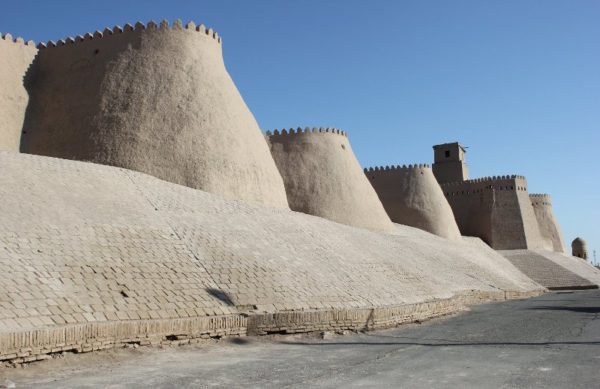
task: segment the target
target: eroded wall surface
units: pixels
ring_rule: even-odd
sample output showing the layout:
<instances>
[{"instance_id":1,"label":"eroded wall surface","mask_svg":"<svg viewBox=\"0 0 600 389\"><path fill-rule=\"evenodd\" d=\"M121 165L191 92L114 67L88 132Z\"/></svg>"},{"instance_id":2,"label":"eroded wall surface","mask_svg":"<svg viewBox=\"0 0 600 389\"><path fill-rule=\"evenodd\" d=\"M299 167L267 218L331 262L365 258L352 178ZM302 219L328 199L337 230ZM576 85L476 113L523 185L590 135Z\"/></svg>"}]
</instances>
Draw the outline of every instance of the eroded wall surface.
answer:
<instances>
[{"instance_id":1,"label":"eroded wall surface","mask_svg":"<svg viewBox=\"0 0 600 389\"><path fill-rule=\"evenodd\" d=\"M28 93L25 87L25 81L28 70L37 52L33 42L24 42L22 38L15 39L9 34L3 34L0 40L0 150L19 151L22 130L29 101Z\"/></svg>"},{"instance_id":2,"label":"eroded wall surface","mask_svg":"<svg viewBox=\"0 0 600 389\"><path fill-rule=\"evenodd\" d=\"M451 208L429 166L421 165L410 165L385 168L381 167L365 169L365 174L373 186L387 213L393 222L418 228L448 239L460 239L461 236Z\"/></svg>"},{"instance_id":3,"label":"eroded wall surface","mask_svg":"<svg viewBox=\"0 0 600 389\"><path fill-rule=\"evenodd\" d=\"M373 188L365 176L352 150L347 136L338 130L326 128L303 131L295 129L278 131L269 136L271 152L284 181L289 205L292 210L322 217L340 223L374 230L387 231L393 230L393 225Z\"/></svg>"},{"instance_id":4,"label":"eroded wall surface","mask_svg":"<svg viewBox=\"0 0 600 389\"><path fill-rule=\"evenodd\" d=\"M287 207L284 186L261 131L226 70L223 62L221 40L212 30L190 24L184 27L177 23L170 27L166 22L158 26L151 23L108 30L51 45L41 50L33 65L35 77L29 88L31 100L27 123L28 132L23 139L22 152L94 162L137 170L171 182L225 196L276 207Z\"/></svg>"}]
</instances>

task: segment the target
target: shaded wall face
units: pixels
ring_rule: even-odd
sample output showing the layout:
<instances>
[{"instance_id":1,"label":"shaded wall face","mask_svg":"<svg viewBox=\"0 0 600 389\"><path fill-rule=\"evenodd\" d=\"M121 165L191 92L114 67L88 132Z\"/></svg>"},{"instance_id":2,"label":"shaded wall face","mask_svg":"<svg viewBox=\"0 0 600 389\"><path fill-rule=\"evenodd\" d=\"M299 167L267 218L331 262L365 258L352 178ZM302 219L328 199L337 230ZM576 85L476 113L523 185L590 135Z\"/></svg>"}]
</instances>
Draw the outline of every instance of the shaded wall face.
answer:
<instances>
[{"instance_id":1,"label":"shaded wall face","mask_svg":"<svg viewBox=\"0 0 600 389\"><path fill-rule=\"evenodd\" d=\"M22 141L22 151L29 153L96 162L141 171L165 180L232 198L278 207L287 207L284 187L261 131L226 70L223 62L220 43L211 36L193 30L161 29L128 31L63 46L41 50L34 64L35 76L29 87L31 101L27 124L30 131Z\"/></svg>"},{"instance_id":2,"label":"shaded wall face","mask_svg":"<svg viewBox=\"0 0 600 389\"><path fill-rule=\"evenodd\" d=\"M451 162L435 163L433 165L433 172L435 176L439 183L454 182L462 181L468 179L468 172L467 167L465 163L460 161L449 161Z\"/></svg>"},{"instance_id":3,"label":"shaded wall face","mask_svg":"<svg viewBox=\"0 0 600 389\"><path fill-rule=\"evenodd\" d=\"M24 84L28 69L37 53L37 49L32 45L27 45L22 42L14 42L9 34L0 40L0 150L13 151L19 151L19 146L26 112L29 100L28 94Z\"/></svg>"},{"instance_id":4,"label":"shaded wall face","mask_svg":"<svg viewBox=\"0 0 600 389\"><path fill-rule=\"evenodd\" d=\"M528 194L525 181L518 178L499 179L488 180L474 180L458 183L442 185L443 190L454 212L460 230L463 235L479 237L495 249L534 249L549 248L549 242L542 238Z\"/></svg>"},{"instance_id":5,"label":"shaded wall face","mask_svg":"<svg viewBox=\"0 0 600 389\"><path fill-rule=\"evenodd\" d=\"M561 232L557 221L554 215L551 204L548 199L533 197L530 197L536 218L542 238L547 242L546 244L551 247L553 251L560 252L565 252L565 247Z\"/></svg>"},{"instance_id":6,"label":"shaded wall face","mask_svg":"<svg viewBox=\"0 0 600 389\"><path fill-rule=\"evenodd\" d=\"M318 216L344 224L375 230L388 231L393 230L393 225L354 155L347 137L337 134L325 132L310 132L308 133L274 135L269 138L272 154L284 180L289 204L292 210Z\"/></svg>"},{"instance_id":7,"label":"shaded wall face","mask_svg":"<svg viewBox=\"0 0 600 389\"><path fill-rule=\"evenodd\" d=\"M588 256L587 251L587 247L579 244L572 244L572 256L587 260Z\"/></svg>"},{"instance_id":8,"label":"shaded wall face","mask_svg":"<svg viewBox=\"0 0 600 389\"><path fill-rule=\"evenodd\" d=\"M524 214L522 205L519 196L519 191L494 189L491 193L493 197L491 204L492 247L496 249L517 249L534 248L528 246L526 227L527 221ZM536 224L535 220L529 222Z\"/></svg>"},{"instance_id":9,"label":"shaded wall face","mask_svg":"<svg viewBox=\"0 0 600 389\"><path fill-rule=\"evenodd\" d=\"M460 239L460 234L451 209L429 167L420 167L402 168L398 167L385 170L370 170L365 173L378 195L386 211L393 222L419 228L445 238L452 239Z\"/></svg>"}]
</instances>

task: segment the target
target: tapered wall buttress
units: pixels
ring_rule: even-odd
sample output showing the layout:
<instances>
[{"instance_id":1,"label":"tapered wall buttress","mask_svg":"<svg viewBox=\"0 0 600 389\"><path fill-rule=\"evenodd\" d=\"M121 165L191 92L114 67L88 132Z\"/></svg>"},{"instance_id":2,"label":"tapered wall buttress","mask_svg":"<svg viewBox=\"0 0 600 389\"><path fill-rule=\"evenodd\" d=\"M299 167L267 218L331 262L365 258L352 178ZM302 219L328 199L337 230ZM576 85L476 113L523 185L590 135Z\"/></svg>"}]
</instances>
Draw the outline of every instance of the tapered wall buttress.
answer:
<instances>
[{"instance_id":1,"label":"tapered wall buttress","mask_svg":"<svg viewBox=\"0 0 600 389\"><path fill-rule=\"evenodd\" d=\"M386 211L393 222L418 228L448 239L459 240L461 236L451 208L429 166L423 165L409 165L408 167L404 166L365 169L365 173L378 195Z\"/></svg>"},{"instance_id":2,"label":"tapered wall buttress","mask_svg":"<svg viewBox=\"0 0 600 389\"><path fill-rule=\"evenodd\" d=\"M40 51L33 65L34 77L28 85L31 98L26 126L28 130L22 141L22 152L107 164L144 172L165 180L232 198L278 207L287 207L284 185L261 131L226 70L223 62L220 37L210 29L190 23L185 28L177 22L171 27L164 21L159 27L155 23L128 25L56 43L51 42Z\"/></svg>"},{"instance_id":3,"label":"tapered wall buttress","mask_svg":"<svg viewBox=\"0 0 600 389\"><path fill-rule=\"evenodd\" d=\"M282 131L281 134L277 131L269 137L272 154L284 180L289 204L292 210L318 216L344 224L375 230L390 231L394 229L393 224L384 209L377 195L364 174L351 148L348 138L337 129L323 129Z\"/></svg>"},{"instance_id":4,"label":"tapered wall buttress","mask_svg":"<svg viewBox=\"0 0 600 389\"><path fill-rule=\"evenodd\" d=\"M548 194L530 194L530 198L542 237L551 243L554 252L565 252L565 244L558 224L553 212L551 198Z\"/></svg>"}]
</instances>

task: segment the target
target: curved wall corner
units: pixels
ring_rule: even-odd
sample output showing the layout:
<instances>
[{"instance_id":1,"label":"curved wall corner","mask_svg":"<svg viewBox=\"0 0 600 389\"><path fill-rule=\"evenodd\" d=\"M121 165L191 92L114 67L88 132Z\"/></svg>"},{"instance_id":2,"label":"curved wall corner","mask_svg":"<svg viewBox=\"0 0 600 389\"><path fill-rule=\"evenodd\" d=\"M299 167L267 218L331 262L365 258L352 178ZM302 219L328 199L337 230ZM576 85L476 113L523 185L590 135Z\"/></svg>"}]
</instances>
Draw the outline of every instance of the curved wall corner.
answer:
<instances>
[{"instance_id":1,"label":"curved wall corner","mask_svg":"<svg viewBox=\"0 0 600 389\"><path fill-rule=\"evenodd\" d=\"M365 173L378 195L386 211L393 222L418 228L448 239L457 240L462 238L451 208L429 166L425 165L410 165L408 166L387 167L365 169Z\"/></svg>"},{"instance_id":2,"label":"curved wall corner","mask_svg":"<svg viewBox=\"0 0 600 389\"><path fill-rule=\"evenodd\" d=\"M394 227L375 192L365 176L355 156L345 133L335 129L312 129L283 131L279 133L276 129L273 135L268 134L272 155L283 178L286 190L288 202L292 210L325 218L343 224L380 231L393 231Z\"/></svg>"},{"instance_id":3,"label":"curved wall corner","mask_svg":"<svg viewBox=\"0 0 600 389\"><path fill-rule=\"evenodd\" d=\"M552 207L551 197L546 194L531 194L529 195L542 238L551 243L553 251L564 253L566 251L564 242L559 225L554 215Z\"/></svg>"},{"instance_id":4,"label":"curved wall corner","mask_svg":"<svg viewBox=\"0 0 600 389\"><path fill-rule=\"evenodd\" d=\"M277 207L287 207L284 186L259 127L227 72L223 62L220 37L210 29L189 23L184 27L177 21L171 28L166 21L158 25L152 22L111 29L40 46L39 54L34 62L35 78L29 89L31 98L27 119L28 134L21 141L21 151L33 154L88 161L135 170L175 183L236 199Z\"/></svg>"},{"instance_id":5,"label":"curved wall corner","mask_svg":"<svg viewBox=\"0 0 600 389\"><path fill-rule=\"evenodd\" d=\"M36 54L37 50L32 41L24 42L22 38L14 38L9 34L2 34L0 41L0 150L18 152L29 98L27 91L24 85L28 70Z\"/></svg>"}]
</instances>

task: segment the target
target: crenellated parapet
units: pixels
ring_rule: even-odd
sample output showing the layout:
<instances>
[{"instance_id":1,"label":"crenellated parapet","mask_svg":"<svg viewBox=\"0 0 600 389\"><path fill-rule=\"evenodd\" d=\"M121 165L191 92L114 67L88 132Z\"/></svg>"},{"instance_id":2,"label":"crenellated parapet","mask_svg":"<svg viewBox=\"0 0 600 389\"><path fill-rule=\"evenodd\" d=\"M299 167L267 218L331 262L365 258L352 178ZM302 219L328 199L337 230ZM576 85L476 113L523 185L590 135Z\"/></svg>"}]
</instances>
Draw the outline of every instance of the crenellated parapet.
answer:
<instances>
[{"instance_id":1,"label":"crenellated parapet","mask_svg":"<svg viewBox=\"0 0 600 389\"><path fill-rule=\"evenodd\" d=\"M407 170L420 169L429 169L431 168L429 164L410 164L408 165L393 165L379 166L364 168L364 173L390 172L401 171Z\"/></svg>"},{"instance_id":2,"label":"crenellated parapet","mask_svg":"<svg viewBox=\"0 0 600 389\"><path fill-rule=\"evenodd\" d=\"M307 127L303 128L299 127L295 129L294 128L284 129L275 129L272 131L267 131L265 136L271 137L286 136L290 136L308 134L321 133L343 135L341 136L347 137L347 133L344 131L337 128L323 127L313 127L311 128Z\"/></svg>"},{"instance_id":3,"label":"crenellated parapet","mask_svg":"<svg viewBox=\"0 0 600 389\"><path fill-rule=\"evenodd\" d=\"M35 47L35 41L31 40L26 41L21 37L12 38L14 37L9 33L0 34L0 38L5 41L23 45L28 46Z\"/></svg>"},{"instance_id":4,"label":"crenellated parapet","mask_svg":"<svg viewBox=\"0 0 600 389\"><path fill-rule=\"evenodd\" d=\"M502 176L488 176L474 179L470 179L462 181L447 182L440 184L444 186L447 185L475 184L482 183L491 183L509 180L515 180L526 181L526 177L519 175L504 175Z\"/></svg>"},{"instance_id":5,"label":"crenellated parapet","mask_svg":"<svg viewBox=\"0 0 600 389\"><path fill-rule=\"evenodd\" d=\"M505 175L501 176L490 176L455 182L446 182L440 184L445 193L446 196L469 195L495 190L499 190L527 192L527 182L525 177L520 175Z\"/></svg>"},{"instance_id":6,"label":"crenellated parapet","mask_svg":"<svg viewBox=\"0 0 600 389\"><path fill-rule=\"evenodd\" d=\"M552 204L552 199L550 195L548 194L544 194L537 193L533 194L529 194L533 207L538 206L544 205L551 206Z\"/></svg>"},{"instance_id":7,"label":"crenellated parapet","mask_svg":"<svg viewBox=\"0 0 600 389\"><path fill-rule=\"evenodd\" d=\"M145 24L139 21L132 25L128 23L122 27L118 25L111 28L106 28L102 31L89 32L83 35L79 35L75 37L69 37L56 41L51 40L45 43L39 43L37 47L41 49L51 48L72 45L83 42L110 37L111 36L124 34L132 32L136 32L158 30L174 30L183 31L183 30L195 32L212 39L217 43L221 44L222 40L218 33L202 24L198 25L191 21L184 25L181 20L177 19L171 26L167 20L163 20L158 25L155 21L150 21Z\"/></svg>"}]
</instances>

